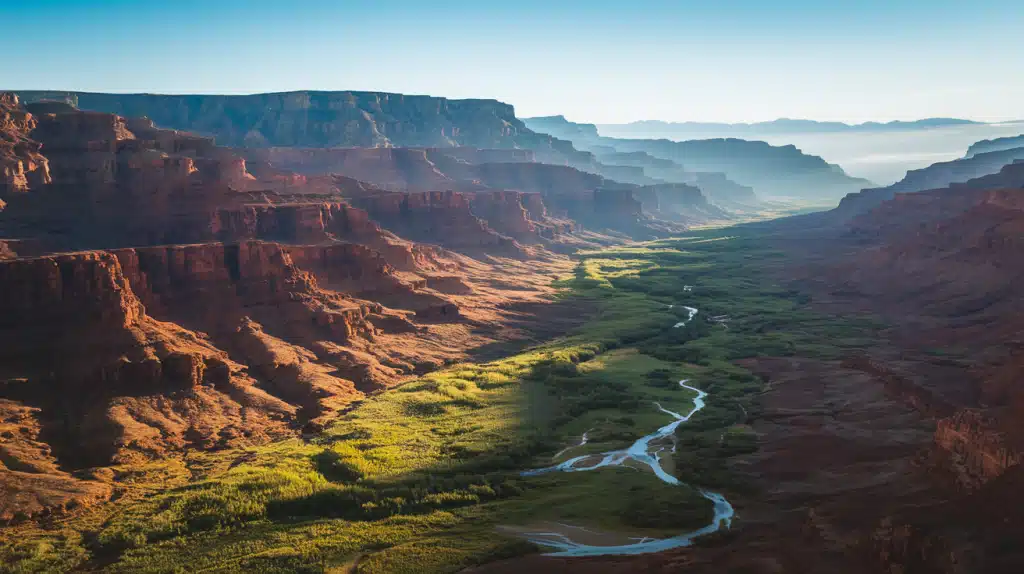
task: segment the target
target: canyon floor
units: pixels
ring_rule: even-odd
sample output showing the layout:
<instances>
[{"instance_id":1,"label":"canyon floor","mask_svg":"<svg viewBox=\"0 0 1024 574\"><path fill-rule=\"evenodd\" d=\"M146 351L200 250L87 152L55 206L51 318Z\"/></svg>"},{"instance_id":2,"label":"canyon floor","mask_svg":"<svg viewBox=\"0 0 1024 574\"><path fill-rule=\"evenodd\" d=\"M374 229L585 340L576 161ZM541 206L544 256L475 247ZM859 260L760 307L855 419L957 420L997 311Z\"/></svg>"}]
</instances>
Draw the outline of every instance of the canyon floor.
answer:
<instances>
[{"instance_id":1,"label":"canyon floor","mask_svg":"<svg viewBox=\"0 0 1024 574\"><path fill-rule=\"evenodd\" d=\"M469 568L483 572L603 572L696 570L767 572L873 572L872 536L896 508L930 497L930 485L918 459L933 440L927 418L893 394L879 377L848 365L851 354L879 345L882 323L870 313L833 310L816 304L813 294L785 286L786 254L762 232L741 227L697 232L676 238L582 252L574 263L560 257L536 268L497 266L471 279L505 297L501 313L479 304L477 325L491 321L515 327L470 352L447 358L451 365L371 395L339 411L316 432L260 446L194 451L156 461L128 462L93 472L86 484L102 490L109 501L3 529L0 552L11 571L169 572L177 569L235 572L453 572ZM693 547L637 556L552 558L520 533L556 525L569 531L587 531L586 543L599 545L646 538L667 538L702 527L712 520L712 503L700 494L704 488L723 494L736 510L730 528L696 539ZM527 477L522 472L585 454L618 450L671 421L657 406L680 413L692 409L694 394L676 384L681 378L709 394L706 407L676 429L661 464L683 484L668 485L637 465ZM440 343L459 333L438 332ZM700 309L692 319L684 305ZM471 298L461 304L472 315Z\"/></svg>"}]
</instances>

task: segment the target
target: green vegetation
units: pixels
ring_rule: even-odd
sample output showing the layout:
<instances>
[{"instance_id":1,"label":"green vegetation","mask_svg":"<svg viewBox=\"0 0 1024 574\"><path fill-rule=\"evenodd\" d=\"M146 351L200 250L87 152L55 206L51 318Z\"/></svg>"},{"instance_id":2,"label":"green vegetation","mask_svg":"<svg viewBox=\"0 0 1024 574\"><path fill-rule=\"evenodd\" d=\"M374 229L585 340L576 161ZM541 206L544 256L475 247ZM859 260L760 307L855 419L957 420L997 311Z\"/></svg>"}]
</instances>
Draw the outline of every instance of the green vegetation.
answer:
<instances>
[{"instance_id":1,"label":"green vegetation","mask_svg":"<svg viewBox=\"0 0 1024 574\"><path fill-rule=\"evenodd\" d=\"M677 385L681 378L710 393L707 407L677 429L677 450L667 467L689 484L741 496L752 488L729 469L729 459L757 450L757 438L746 422L757 414L762 381L736 362L749 357L798 355L834 359L846 348L862 345L875 327L870 321L841 320L812 312L807 296L766 283L762 270L782 255L766 250L756 237L705 232L696 236L583 254L574 278L565 282L561 305L584 299L599 310L582 329L547 344L492 363L459 365L425 376L363 402L313 441L292 440L242 451L192 455L177 469L170 463L139 469L115 469L124 476L139 472L138 485L119 501L47 529L19 528L0 541L1 572L43 572L76 568L126 572L453 572L472 565L539 550L533 545L501 533L498 527L556 520L624 533L675 534L708 523L711 505L692 487L665 485L648 472L619 466L588 472L521 477L520 470L551 465L572 456L621 448L670 421L652 403L681 413L691 410L693 393ZM671 304L696 306L701 312L683 327L673 329L689 312ZM577 441L587 431L589 444L555 455Z\"/></svg>"}]
</instances>

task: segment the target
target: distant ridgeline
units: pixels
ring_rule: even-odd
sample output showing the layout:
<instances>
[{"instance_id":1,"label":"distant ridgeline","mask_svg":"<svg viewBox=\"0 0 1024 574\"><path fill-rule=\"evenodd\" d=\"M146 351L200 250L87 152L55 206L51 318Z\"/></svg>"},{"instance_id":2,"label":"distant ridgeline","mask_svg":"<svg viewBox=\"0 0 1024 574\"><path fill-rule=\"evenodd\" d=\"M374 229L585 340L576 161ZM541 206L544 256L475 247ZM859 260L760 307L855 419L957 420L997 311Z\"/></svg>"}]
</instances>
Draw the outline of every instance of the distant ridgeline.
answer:
<instances>
[{"instance_id":1,"label":"distant ridgeline","mask_svg":"<svg viewBox=\"0 0 1024 574\"><path fill-rule=\"evenodd\" d=\"M1024 134L1016 136L1004 137L979 141L969 147L965 156L968 158L985 153L1009 150L1017 148L1024 148Z\"/></svg>"},{"instance_id":2,"label":"distant ridgeline","mask_svg":"<svg viewBox=\"0 0 1024 574\"><path fill-rule=\"evenodd\" d=\"M852 217L874 208L901 193L912 193L961 186L972 189L1018 188L1024 185L1021 175L1024 165L1024 138L1001 138L996 140L985 140L971 146L965 158L933 164L925 168L909 171L903 179L887 187L866 189L844 197L836 211L844 217ZM999 147L1011 144L1015 140L1019 140L1019 147Z\"/></svg>"},{"instance_id":3,"label":"distant ridgeline","mask_svg":"<svg viewBox=\"0 0 1024 574\"><path fill-rule=\"evenodd\" d=\"M658 140L617 140L599 137L593 125L571 124L562 117L524 121L515 117L513 106L493 100L454 100L438 97L355 91L324 92L310 91L247 95L189 95L111 94L59 91L20 91L23 101L64 100L83 110L100 111L130 117L148 116L159 127L184 130L215 137L219 145L253 148L270 147L328 148L339 147L439 147L516 148L533 150L537 162L567 165L621 182L642 185L666 183L688 183L701 187L708 195L722 201L755 202L754 193L831 201L850 191L870 186L869 182L847 176L840 168L790 146L782 147L740 140L678 143ZM652 162L642 154L615 157L616 152L642 152L661 162ZM559 122L566 129L554 129Z\"/></svg>"},{"instance_id":4,"label":"distant ridgeline","mask_svg":"<svg viewBox=\"0 0 1024 574\"><path fill-rule=\"evenodd\" d=\"M670 122L651 120L633 122L626 124L611 124L598 126L607 132L623 136L634 134L655 134L667 137L689 134L695 135L712 133L754 137L772 134L790 134L906 131L968 125L978 125L982 122L953 118L929 118L911 121L871 122L851 124L841 122L819 121L800 119L781 118L773 121L746 123Z\"/></svg>"},{"instance_id":5,"label":"distant ridgeline","mask_svg":"<svg viewBox=\"0 0 1024 574\"><path fill-rule=\"evenodd\" d=\"M828 163L818 156L805 154L794 146L773 146L761 141L751 141L733 138L683 141L678 142L666 139L626 139L600 136L597 125L571 123L562 116L525 118L526 127L572 141L577 148L592 151L602 162L634 164L645 159L653 164L655 169L672 169L658 162L671 161L676 167L692 172L720 172L734 182L751 187L761 194L809 199L835 199L843 195L872 185L868 180L849 176L839 166Z\"/></svg>"}]
</instances>

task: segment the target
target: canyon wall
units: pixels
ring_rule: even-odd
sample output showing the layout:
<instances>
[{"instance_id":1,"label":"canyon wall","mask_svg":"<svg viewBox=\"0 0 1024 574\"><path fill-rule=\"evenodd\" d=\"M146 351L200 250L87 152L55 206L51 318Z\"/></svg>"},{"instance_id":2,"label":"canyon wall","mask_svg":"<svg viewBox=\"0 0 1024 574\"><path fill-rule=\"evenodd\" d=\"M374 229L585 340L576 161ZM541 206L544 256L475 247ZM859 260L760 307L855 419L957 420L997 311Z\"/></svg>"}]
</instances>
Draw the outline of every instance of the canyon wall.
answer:
<instances>
[{"instance_id":1,"label":"canyon wall","mask_svg":"<svg viewBox=\"0 0 1024 574\"><path fill-rule=\"evenodd\" d=\"M956 187L960 184L969 189L1009 187L1020 187L1021 167L1014 167L1013 163L1024 162L1024 147L1011 149L982 153L953 161L937 163L925 168L909 171L904 179L888 187L865 189L857 193L852 193L843 198L835 214L848 218L866 212L901 193L914 193L929 190Z\"/></svg>"},{"instance_id":2,"label":"canyon wall","mask_svg":"<svg viewBox=\"0 0 1024 574\"><path fill-rule=\"evenodd\" d=\"M35 130L37 123L35 117L20 106L17 96L3 92L0 96L0 210L4 209L3 197L11 193L26 192L30 189L49 182L50 178L47 159L40 153L41 144L29 137L29 133Z\"/></svg>"}]
</instances>

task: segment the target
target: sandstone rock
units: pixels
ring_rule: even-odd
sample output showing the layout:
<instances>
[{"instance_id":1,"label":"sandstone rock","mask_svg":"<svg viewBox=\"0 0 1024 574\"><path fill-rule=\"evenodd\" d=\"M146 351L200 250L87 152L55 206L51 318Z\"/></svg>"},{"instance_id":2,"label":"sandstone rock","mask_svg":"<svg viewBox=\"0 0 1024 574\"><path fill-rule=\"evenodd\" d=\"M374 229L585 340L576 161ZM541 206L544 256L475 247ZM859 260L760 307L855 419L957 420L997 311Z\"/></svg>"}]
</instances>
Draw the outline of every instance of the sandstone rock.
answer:
<instances>
[{"instance_id":1,"label":"sandstone rock","mask_svg":"<svg viewBox=\"0 0 1024 574\"><path fill-rule=\"evenodd\" d=\"M4 208L3 196L12 193L24 193L37 186L49 183L50 177L47 160L40 152L41 145L28 136L37 126L36 118L21 107L17 96L9 93L0 93L0 210Z\"/></svg>"},{"instance_id":2,"label":"sandstone rock","mask_svg":"<svg viewBox=\"0 0 1024 574\"><path fill-rule=\"evenodd\" d=\"M401 193L385 193L350 201L368 212L372 218L386 228L411 239L423 241L434 241L451 248L474 249L486 249L505 254L519 254L522 250L514 240L496 232L472 213L469 196L447 190L446 192Z\"/></svg>"},{"instance_id":3,"label":"sandstone rock","mask_svg":"<svg viewBox=\"0 0 1024 574\"><path fill-rule=\"evenodd\" d=\"M968 409L957 412L954 416L938 420L935 436L936 445L950 454L952 467L960 484L968 490L973 490L982 484L1001 475L1010 467L1021 463L1024 458L1024 452L1016 450L1009 445L1003 434L996 427L996 422L988 419L983 412L975 409Z\"/></svg>"}]
</instances>

